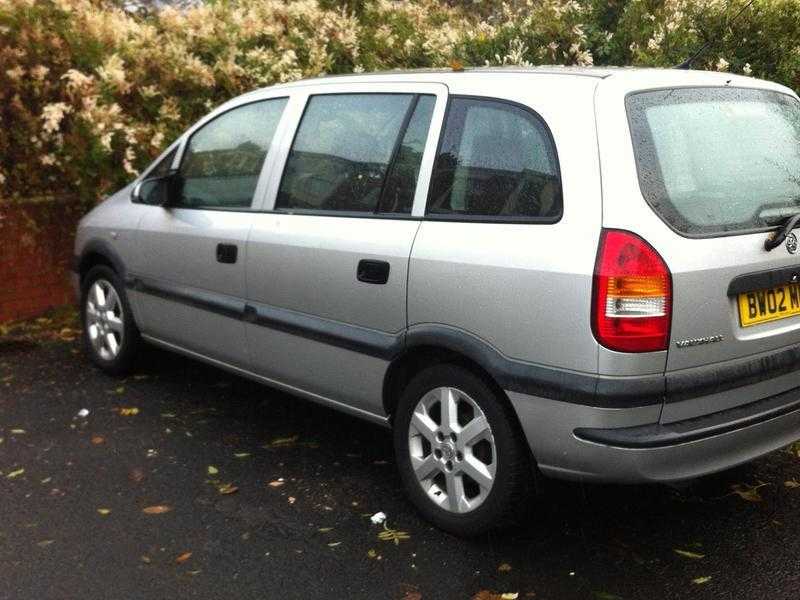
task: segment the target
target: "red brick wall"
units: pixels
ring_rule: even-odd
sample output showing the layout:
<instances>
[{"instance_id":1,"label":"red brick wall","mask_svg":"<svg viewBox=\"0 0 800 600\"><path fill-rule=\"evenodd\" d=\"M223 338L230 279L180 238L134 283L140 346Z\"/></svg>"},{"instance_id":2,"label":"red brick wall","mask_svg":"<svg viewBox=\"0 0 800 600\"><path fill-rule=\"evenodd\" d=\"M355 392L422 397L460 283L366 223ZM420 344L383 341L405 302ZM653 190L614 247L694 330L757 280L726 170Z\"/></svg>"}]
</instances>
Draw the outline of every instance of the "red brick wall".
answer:
<instances>
[{"instance_id":1,"label":"red brick wall","mask_svg":"<svg viewBox=\"0 0 800 600\"><path fill-rule=\"evenodd\" d=\"M39 201L27 203L0 204L0 322L35 317L49 309L73 302L73 296L68 277L73 249L74 231L81 214L69 203L56 201Z\"/></svg>"}]
</instances>

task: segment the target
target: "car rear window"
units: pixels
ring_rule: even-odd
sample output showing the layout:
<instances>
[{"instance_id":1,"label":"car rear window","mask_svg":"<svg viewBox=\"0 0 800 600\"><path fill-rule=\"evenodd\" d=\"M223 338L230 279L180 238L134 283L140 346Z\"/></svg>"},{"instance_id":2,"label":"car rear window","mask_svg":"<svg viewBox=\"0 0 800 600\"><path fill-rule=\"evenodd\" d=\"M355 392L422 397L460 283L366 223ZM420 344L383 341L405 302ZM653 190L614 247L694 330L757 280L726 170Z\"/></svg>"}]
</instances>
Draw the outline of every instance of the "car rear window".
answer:
<instances>
[{"instance_id":1,"label":"car rear window","mask_svg":"<svg viewBox=\"0 0 800 600\"><path fill-rule=\"evenodd\" d=\"M679 88L633 93L626 101L641 190L648 203L673 229L688 236L710 236L769 228L800 209L800 103L790 95L766 90L720 87Z\"/></svg>"}]
</instances>

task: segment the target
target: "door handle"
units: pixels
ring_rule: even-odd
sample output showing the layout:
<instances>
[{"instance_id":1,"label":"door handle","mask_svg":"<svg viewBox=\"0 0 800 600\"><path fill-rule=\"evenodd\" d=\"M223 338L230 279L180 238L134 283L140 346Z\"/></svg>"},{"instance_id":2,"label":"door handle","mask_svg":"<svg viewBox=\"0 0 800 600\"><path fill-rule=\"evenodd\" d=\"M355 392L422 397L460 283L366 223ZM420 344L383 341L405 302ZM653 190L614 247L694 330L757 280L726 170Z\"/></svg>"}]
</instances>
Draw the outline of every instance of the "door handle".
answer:
<instances>
[{"instance_id":1,"label":"door handle","mask_svg":"<svg viewBox=\"0 0 800 600\"><path fill-rule=\"evenodd\" d=\"M388 280L390 269L390 264L385 261L364 259L359 261L357 271L357 277L358 281L371 284L386 284Z\"/></svg>"},{"instance_id":2,"label":"door handle","mask_svg":"<svg viewBox=\"0 0 800 600\"><path fill-rule=\"evenodd\" d=\"M238 254L238 247L234 244L229 244L219 243L216 248L216 258L219 263L230 264L236 263Z\"/></svg>"}]
</instances>

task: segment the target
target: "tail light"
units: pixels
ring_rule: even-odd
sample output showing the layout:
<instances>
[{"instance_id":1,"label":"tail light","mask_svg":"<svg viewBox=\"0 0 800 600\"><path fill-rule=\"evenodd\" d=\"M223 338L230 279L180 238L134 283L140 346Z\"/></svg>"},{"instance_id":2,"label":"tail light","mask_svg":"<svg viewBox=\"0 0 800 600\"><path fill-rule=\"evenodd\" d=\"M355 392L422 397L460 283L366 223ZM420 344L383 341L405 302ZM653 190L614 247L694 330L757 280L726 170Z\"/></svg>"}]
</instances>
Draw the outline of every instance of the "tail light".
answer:
<instances>
[{"instance_id":1,"label":"tail light","mask_svg":"<svg viewBox=\"0 0 800 600\"><path fill-rule=\"evenodd\" d=\"M602 345L612 350L624 352L645 352L666 350L669 342L672 300L671 274L665 262L652 246L636 234L620 230L603 230L594 271L592 323L595 336Z\"/></svg>"}]
</instances>

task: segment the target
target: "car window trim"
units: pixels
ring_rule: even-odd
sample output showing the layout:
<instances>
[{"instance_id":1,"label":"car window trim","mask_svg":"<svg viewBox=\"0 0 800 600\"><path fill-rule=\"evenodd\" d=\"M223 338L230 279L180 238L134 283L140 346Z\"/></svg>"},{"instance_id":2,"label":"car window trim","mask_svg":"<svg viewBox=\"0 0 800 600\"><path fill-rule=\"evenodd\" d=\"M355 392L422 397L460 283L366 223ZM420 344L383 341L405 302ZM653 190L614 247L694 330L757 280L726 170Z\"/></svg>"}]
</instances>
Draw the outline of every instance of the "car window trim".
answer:
<instances>
[{"instance_id":1,"label":"car window trim","mask_svg":"<svg viewBox=\"0 0 800 600\"><path fill-rule=\"evenodd\" d=\"M556 224L563 218L565 201L563 191L563 182L559 155L555 139L549 126L544 118L535 110L529 106L515 101L496 97L470 94L449 95L437 146L430 178L432 182L436 169L436 163L443 147L448 120L453 102L458 99L462 99L493 102L510 105L527 113L540 124L552 149L558 183L560 202L558 215L550 217L476 215L442 214L430 213L428 209L432 198L433 188L429 187L425 205L424 220L439 221L532 224Z\"/></svg>"},{"instance_id":2,"label":"car window trim","mask_svg":"<svg viewBox=\"0 0 800 600\"><path fill-rule=\"evenodd\" d=\"M357 92L344 91L328 93L311 93L306 96L305 104L295 127L286 157L283 162L281 174L275 194L274 204L272 210L265 210L257 211L262 213L295 214L339 215L349 212L348 216L361 215L365 216L396 215L410 215L410 213L385 213L377 212L384 191L386 179L390 173L397 155L398 145L402 140L413 113L411 109L416 107L420 95L434 95L412 91L375 91ZM381 191L376 204L376 210L370 211L342 211L327 209L300 209L288 207L279 207L277 204L291 154L312 99L318 96L330 97L335 96L366 96L369 95L389 95L410 96L411 100L397 137L393 149L381 187Z\"/></svg>"},{"instance_id":3,"label":"car window trim","mask_svg":"<svg viewBox=\"0 0 800 600\"><path fill-rule=\"evenodd\" d=\"M413 97L407 109L396 138L389 161L387 165L387 170L381 185L381 189L373 214L381 214L385 212L380 210L384 200L387 182L394 173L397 159L402 142L406 135L410 122L419 103L420 94L416 93ZM395 213L398 214L410 214L411 210L407 213ZM416 189L416 180L413 187ZM391 212L387 214L396 214Z\"/></svg>"},{"instance_id":4,"label":"car window trim","mask_svg":"<svg viewBox=\"0 0 800 600\"><path fill-rule=\"evenodd\" d=\"M281 114L267 152L264 157L256 182L256 187L250 200L250 205L246 207L223 207L203 206L199 207L178 205L170 206L169 209L194 210L210 210L220 212L241 212L245 213L256 212L255 207L259 181L264 175L264 167L271 151L282 119L290 98L289 94L271 97L255 99L232 106L224 110L210 118L198 124L183 141L183 149L179 153L179 162L171 171L178 173L186 158L187 151L194 136L201 131L208 125L230 112L250 105L278 100L285 100L286 104Z\"/></svg>"}]
</instances>

